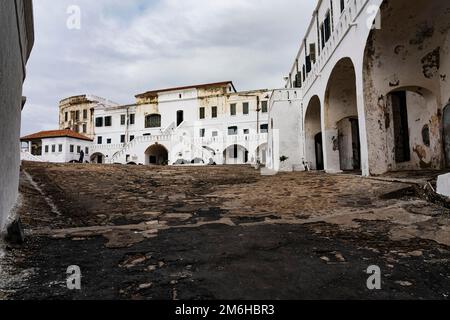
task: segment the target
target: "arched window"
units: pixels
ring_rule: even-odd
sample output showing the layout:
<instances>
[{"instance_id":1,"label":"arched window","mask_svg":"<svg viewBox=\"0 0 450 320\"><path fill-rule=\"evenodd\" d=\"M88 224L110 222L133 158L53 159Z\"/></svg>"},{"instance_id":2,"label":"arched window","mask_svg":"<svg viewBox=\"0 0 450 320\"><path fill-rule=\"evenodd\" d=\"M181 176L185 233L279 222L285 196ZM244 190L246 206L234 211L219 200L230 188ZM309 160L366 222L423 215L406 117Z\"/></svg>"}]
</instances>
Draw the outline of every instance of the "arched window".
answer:
<instances>
[{"instance_id":1,"label":"arched window","mask_svg":"<svg viewBox=\"0 0 450 320\"><path fill-rule=\"evenodd\" d=\"M146 116L145 121L145 127L148 128L160 128L161 126L161 115L157 114L154 114Z\"/></svg>"}]
</instances>

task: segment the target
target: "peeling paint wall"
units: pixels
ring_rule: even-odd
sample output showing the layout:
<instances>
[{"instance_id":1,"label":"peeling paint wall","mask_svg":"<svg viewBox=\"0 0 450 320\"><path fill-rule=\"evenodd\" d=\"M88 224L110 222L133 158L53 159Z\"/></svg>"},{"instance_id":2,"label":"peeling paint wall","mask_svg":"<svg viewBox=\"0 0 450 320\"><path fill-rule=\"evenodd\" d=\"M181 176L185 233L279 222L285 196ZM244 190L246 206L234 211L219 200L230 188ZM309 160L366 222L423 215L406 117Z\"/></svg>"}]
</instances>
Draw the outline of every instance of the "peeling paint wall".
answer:
<instances>
[{"instance_id":1,"label":"peeling paint wall","mask_svg":"<svg viewBox=\"0 0 450 320\"><path fill-rule=\"evenodd\" d=\"M443 163L442 140L440 136L443 92L448 92L445 77L449 61L447 40L450 17L450 12L447 1L438 1L421 0L413 1L400 0L398 1L385 1L381 7L382 25L381 30L373 30L369 37L365 52L364 70L365 112L367 119L367 134L369 153L369 165L371 174L379 174L393 170L404 170L432 168L439 169ZM410 90L407 95L408 107L408 120L411 143L412 160L407 163L396 163L393 153L395 149L392 115L389 93L398 90ZM422 139L422 131L425 125L429 126L431 142L431 147L424 146ZM419 91L419 97L414 91ZM425 95L425 100L420 95Z\"/></svg>"}]
</instances>

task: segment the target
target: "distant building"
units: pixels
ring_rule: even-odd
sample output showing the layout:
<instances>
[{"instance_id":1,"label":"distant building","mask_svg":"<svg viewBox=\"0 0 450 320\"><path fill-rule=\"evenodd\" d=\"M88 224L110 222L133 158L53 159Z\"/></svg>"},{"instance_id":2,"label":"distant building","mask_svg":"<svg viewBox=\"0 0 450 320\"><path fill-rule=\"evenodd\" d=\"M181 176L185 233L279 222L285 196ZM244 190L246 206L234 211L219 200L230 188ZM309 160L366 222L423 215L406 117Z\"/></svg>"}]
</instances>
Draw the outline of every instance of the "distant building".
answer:
<instances>
[{"instance_id":1,"label":"distant building","mask_svg":"<svg viewBox=\"0 0 450 320\"><path fill-rule=\"evenodd\" d=\"M61 101L59 107L59 127L61 130L68 129L82 134L91 138L94 138L95 133L93 123L94 112L97 107L109 107L118 106L118 104L99 97L88 95L81 95L67 98Z\"/></svg>"},{"instance_id":2,"label":"distant building","mask_svg":"<svg viewBox=\"0 0 450 320\"><path fill-rule=\"evenodd\" d=\"M269 90L256 90L237 93L232 82L222 82L156 90L136 95L136 104L122 106L102 99L89 96L77 96L62 100L60 106L60 127L70 133L72 139L76 133L93 139L93 143L85 142L82 147L90 149L85 158L92 163L158 165L166 164L173 165L244 164L265 163L269 125L268 120L268 105L271 94ZM27 147L23 149L22 160L57 162L72 161L75 155L64 146L71 144L54 140L53 131L36 134L22 138L22 142L27 142Z\"/></svg>"},{"instance_id":3,"label":"distant building","mask_svg":"<svg viewBox=\"0 0 450 320\"><path fill-rule=\"evenodd\" d=\"M26 75L26 64L31 52L34 42L33 12L31 0L16 0L14 1L0 1L0 28L1 32L0 41L0 157L0 233L4 231L6 226L14 216L13 208L16 203L18 195L20 160L20 150L17 142L20 136L21 112L26 100L22 95L22 85Z\"/></svg>"},{"instance_id":4,"label":"distant building","mask_svg":"<svg viewBox=\"0 0 450 320\"><path fill-rule=\"evenodd\" d=\"M22 148L23 160L48 162L59 163L78 162L82 151L86 160L89 160L90 147L92 146L92 139L70 130L55 130L53 131L44 131L34 134L26 136L21 138Z\"/></svg>"}]
</instances>

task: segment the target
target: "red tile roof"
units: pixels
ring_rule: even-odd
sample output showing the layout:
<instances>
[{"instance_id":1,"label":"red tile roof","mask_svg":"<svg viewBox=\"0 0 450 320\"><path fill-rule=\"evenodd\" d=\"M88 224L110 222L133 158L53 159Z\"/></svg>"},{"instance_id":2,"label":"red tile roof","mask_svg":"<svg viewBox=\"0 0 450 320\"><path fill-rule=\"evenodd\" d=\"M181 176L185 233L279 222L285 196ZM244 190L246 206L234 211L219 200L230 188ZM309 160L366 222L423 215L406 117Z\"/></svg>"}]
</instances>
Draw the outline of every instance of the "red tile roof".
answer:
<instances>
[{"instance_id":1,"label":"red tile roof","mask_svg":"<svg viewBox=\"0 0 450 320\"><path fill-rule=\"evenodd\" d=\"M179 87L168 88L164 89L156 90L149 91L135 96L137 98L143 97L149 95L154 95L158 93L173 91L177 91L196 88L215 87L219 86L223 86L231 84L232 88L236 93L236 90L234 86L232 81L223 81L225 82L220 82L204 84L194 85Z\"/></svg>"},{"instance_id":2,"label":"red tile roof","mask_svg":"<svg viewBox=\"0 0 450 320\"><path fill-rule=\"evenodd\" d=\"M49 138L66 137L82 140L90 141L94 141L91 139L79 133L67 129L65 130L61 130L43 131L23 137L20 139L21 141L34 140Z\"/></svg>"}]
</instances>

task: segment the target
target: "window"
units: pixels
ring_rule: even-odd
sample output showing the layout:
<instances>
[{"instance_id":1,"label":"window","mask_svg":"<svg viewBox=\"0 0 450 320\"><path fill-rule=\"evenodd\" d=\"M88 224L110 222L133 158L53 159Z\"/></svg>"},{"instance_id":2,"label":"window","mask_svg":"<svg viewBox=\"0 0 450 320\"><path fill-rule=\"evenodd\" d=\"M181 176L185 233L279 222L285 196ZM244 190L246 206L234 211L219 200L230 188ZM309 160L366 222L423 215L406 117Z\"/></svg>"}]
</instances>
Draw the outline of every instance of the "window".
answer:
<instances>
[{"instance_id":1,"label":"window","mask_svg":"<svg viewBox=\"0 0 450 320\"><path fill-rule=\"evenodd\" d=\"M125 135L121 135L120 142L121 143L125 143L126 139L126 136Z\"/></svg>"},{"instance_id":2,"label":"window","mask_svg":"<svg viewBox=\"0 0 450 320\"><path fill-rule=\"evenodd\" d=\"M49 151L49 147L47 144L45 147L45 153L48 153Z\"/></svg>"},{"instance_id":3,"label":"window","mask_svg":"<svg viewBox=\"0 0 450 320\"><path fill-rule=\"evenodd\" d=\"M329 39L331 36L331 17L330 12L327 12L324 22L321 25L321 34L322 44L322 48L324 48L326 43Z\"/></svg>"},{"instance_id":4,"label":"window","mask_svg":"<svg viewBox=\"0 0 450 320\"><path fill-rule=\"evenodd\" d=\"M181 125L184 121L184 111L182 110L178 110L177 113L177 127Z\"/></svg>"},{"instance_id":5,"label":"window","mask_svg":"<svg viewBox=\"0 0 450 320\"><path fill-rule=\"evenodd\" d=\"M70 153L74 153L74 145L70 145Z\"/></svg>"},{"instance_id":6,"label":"window","mask_svg":"<svg viewBox=\"0 0 450 320\"><path fill-rule=\"evenodd\" d=\"M235 116L236 114L236 104L231 104L230 107L230 112L231 116Z\"/></svg>"},{"instance_id":7,"label":"window","mask_svg":"<svg viewBox=\"0 0 450 320\"><path fill-rule=\"evenodd\" d=\"M80 154L81 152L81 146L77 146L77 153Z\"/></svg>"},{"instance_id":8,"label":"window","mask_svg":"<svg viewBox=\"0 0 450 320\"><path fill-rule=\"evenodd\" d=\"M235 145L234 144L233 149L229 150L231 151L230 156L230 158L237 159L238 157L238 147L239 146Z\"/></svg>"},{"instance_id":9,"label":"window","mask_svg":"<svg viewBox=\"0 0 450 320\"><path fill-rule=\"evenodd\" d=\"M102 143L102 137L100 136L98 137L97 138L97 144L101 145Z\"/></svg>"},{"instance_id":10,"label":"window","mask_svg":"<svg viewBox=\"0 0 450 320\"><path fill-rule=\"evenodd\" d=\"M84 124L82 126L83 128L83 132L82 130L83 133L87 133L87 126L88 125Z\"/></svg>"},{"instance_id":11,"label":"window","mask_svg":"<svg viewBox=\"0 0 450 320\"><path fill-rule=\"evenodd\" d=\"M134 134L133 136L132 134L130 137L130 142L134 140L135 138Z\"/></svg>"},{"instance_id":12,"label":"window","mask_svg":"<svg viewBox=\"0 0 450 320\"><path fill-rule=\"evenodd\" d=\"M218 111L217 106L213 106L211 112L212 110L212 118L217 118L218 116Z\"/></svg>"},{"instance_id":13,"label":"window","mask_svg":"<svg viewBox=\"0 0 450 320\"><path fill-rule=\"evenodd\" d=\"M260 127L260 132L263 133L268 133L268 124L262 124Z\"/></svg>"},{"instance_id":14,"label":"window","mask_svg":"<svg viewBox=\"0 0 450 320\"><path fill-rule=\"evenodd\" d=\"M96 117L96 121L95 124L96 122L96 127L103 127L103 119L102 117L98 117L97 119Z\"/></svg>"},{"instance_id":15,"label":"window","mask_svg":"<svg viewBox=\"0 0 450 320\"><path fill-rule=\"evenodd\" d=\"M204 129L200 129L200 137L203 138L205 137L206 130Z\"/></svg>"},{"instance_id":16,"label":"window","mask_svg":"<svg viewBox=\"0 0 450 320\"><path fill-rule=\"evenodd\" d=\"M179 99L182 99L182 94L179 94Z\"/></svg>"},{"instance_id":17,"label":"window","mask_svg":"<svg viewBox=\"0 0 450 320\"><path fill-rule=\"evenodd\" d=\"M268 111L268 101L262 101L262 113L267 113Z\"/></svg>"},{"instance_id":18,"label":"window","mask_svg":"<svg viewBox=\"0 0 450 320\"><path fill-rule=\"evenodd\" d=\"M131 114L130 113L129 118L130 125L134 125L135 123L135 114Z\"/></svg>"},{"instance_id":19,"label":"window","mask_svg":"<svg viewBox=\"0 0 450 320\"><path fill-rule=\"evenodd\" d=\"M65 122L68 122L68 112L65 112Z\"/></svg>"},{"instance_id":20,"label":"window","mask_svg":"<svg viewBox=\"0 0 450 320\"><path fill-rule=\"evenodd\" d=\"M145 121L145 127L148 128L160 128L161 126L161 116L157 114L152 114L154 115L150 115L146 116Z\"/></svg>"},{"instance_id":21,"label":"window","mask_svg":"<svg viewBox=\"0 0 450 320\"><path fill-rule=\"evenodd\" d=\"M59 153L63 152L63 146L64 145L60 144L58 146L58 151Z\"/></svg>"},{"instance_id":22,"label":"window","mask_svg":"<svg viewBox=\"0 0 450 320\"><path fill-rule=\"evenodd\" d=\"M85 147L85 154L88 155L89 153L89 148L87 147Z\"/></svg>"},{"instance_id":23,"label":"window","mask_svg":"<svg viewBox=\"0 0 450 320\"><path fill-rule=\"evenodd\" d=\"M79 131L79 126L78 125L74 125L73 128L75 130L72 130L78 133Z\"/></svg>"},{"instance_id":24,"label":"window","mask_svg":"<svg viewBox=\"0 0 450 320\"><path fill-rule=\"evenodd\" d=\"M249 133L249 129L244 129L243 131L244 135L248 135Z\"/></svg>"},{"instance_id":25,"label":"window","mask_svg":"<svg viewBox=\"0 0 450 320\"><path fill-rule=\"evenodd\" d=\"M202 107L200 109L200 116L199 114L200 119L205 119L205 109L206 108Z\"/></svg>"},{"instance_id":26,"label":"window","mask_svg":"<svg viewBox=\"0 0 450 320\"><path fill-rule=\"evenodd\" d=\"M345 0L340 0L341 14L344 10L345 8Z\"/></svg>"},{"instance_id":27,"label":"window","mask_svg":"<svg viewBox=\"0 0 450 320\"><path fill-rule=\"evenodd\" d=\"M121 120L120 121L122 122L120 122L122 126L126 124L126 115L121 115Z\"/></svg>"},{"instance_id":28,"label":"window","mask_svg":"<svg viewBox=\"0 0 450 320\"><path fill-rule=\"evenodd\" d=\"M52 150L51 148L53 154L54 153L56 152L56 145L52 145Z\"/></svg>"},{"instance_id":29,"label":"window","mask_svg":"<svg viewBox=\"0 0 450 320\"><path fill-rule=\"evenodd\" d=\"M112 118L111 116L107 116L106 118L105 116L105 127L111 127L112 125Z\"/></svg>"},{"instance_id":30,"label":"window","mask_svg":"<svg viewBox=\"0 0 450 320\"><path fill-rule=\"evenodd\" d=\"M112 139L110 138L107 139L107 144L111 144L112 143Z\"/></svg>"},{"instance_id":31,"label":"window","mask_svg":"<svg viewBox=\"0 0 450 320\"><path fill-rule=\"evenodd\" d=\"M244 115L248 115L249 113L249 103L247 102L245 103L243 103L243 113Z\"/></svg>"},{"instance_id":32,"label":"window","mask_svg":"<svg viewBox=\"0 0 450 320\"><path fill-rule=\"evenodd\" d=\"M229 127L228 130L228 135L237 135L238 133L238 127L236 126L231 126L233 127Z\"/></svg>"},{"instance_id":33,"label":"window","mask_svg":"<svg viewBox=\"0 0 450 320\"><path fill-rule=\"evenodd\" d=\"M88 110L84 109L86 110L83 110L83 118L85 121L88 117Z\"/></svg>"},{"instance_id":34,"label":"window","mask_svg":"<svg viewBox=\"0 0 450 320\"><path fill-rule=\"evenodd\" d=\"M79 121L80 117L80 111L77 110L75 113L76 122L77 121Z\"/></svg>"},{"instance_id":35,"label":"window","mask_svg":"<svg viewBox=\"0 0 450 320\"><path fill-rule=\"evenodd\" d=\"M217 137L218 136L218 132L217 131L213 131L212 133L212 137Z\"/></svg>"}]
</instances>

